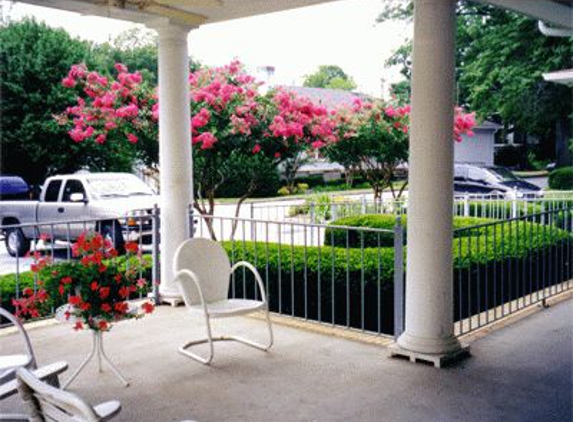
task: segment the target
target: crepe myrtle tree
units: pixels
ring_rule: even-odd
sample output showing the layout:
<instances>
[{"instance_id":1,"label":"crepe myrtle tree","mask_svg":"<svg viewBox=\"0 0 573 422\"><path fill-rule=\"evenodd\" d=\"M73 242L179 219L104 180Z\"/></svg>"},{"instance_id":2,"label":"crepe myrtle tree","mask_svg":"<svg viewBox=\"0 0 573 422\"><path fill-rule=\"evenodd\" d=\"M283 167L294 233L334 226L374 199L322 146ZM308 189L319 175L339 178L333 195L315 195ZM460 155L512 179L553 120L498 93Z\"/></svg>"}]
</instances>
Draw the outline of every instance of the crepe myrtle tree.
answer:
<instances>
[{"instance_id":1,"label":"crepe myrtle tree","mask_svg":"<svg viewBox=\"0 0 573 422\"><path fill-rule=\"evenodd\" d=\"M404 183L397 191L393 186L392 179L397 166L408 159L410 106L395 107L380 101L364 102L357 98L352 106L340 109L335 114L337 136L324 149L324 153L331 161L338 162L343 165L348 173L360 173L367 180L374 191L375 199L380 199L385 188L390 188L394 200L400 198L408 183ZM460 108L456 106L453 139L459 142L463 134L473 136L472 128L476 125L474 113L466 113Z\"/></svg>"},{"instance_id":2,"label":"crepe myrtle tree","mask_svg":"<svg viewBox=\"0 0 573 422\"><path fill-rule=\"evenodd\" d=\"M332 115L326 107L314 104L310 99L296 95L295 93L283 90L277 90L270 93L271 101L271 113L272 119L265 134L266 140L273 140L279 147L276 157L282 161L286 186L290 193L294 193L296 172L305 161L305 156L311 151L319 150L328 144L336 141L336 123Z\"/></svg>"}]
</instances>

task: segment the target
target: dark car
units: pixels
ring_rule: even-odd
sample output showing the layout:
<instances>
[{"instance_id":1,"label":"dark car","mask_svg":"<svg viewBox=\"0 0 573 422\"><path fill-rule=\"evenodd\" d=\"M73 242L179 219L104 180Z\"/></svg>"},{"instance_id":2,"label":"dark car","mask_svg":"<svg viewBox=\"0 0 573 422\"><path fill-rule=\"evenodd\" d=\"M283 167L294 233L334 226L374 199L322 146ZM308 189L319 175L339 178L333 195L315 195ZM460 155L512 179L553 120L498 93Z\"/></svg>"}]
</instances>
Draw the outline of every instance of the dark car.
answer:
<instances>
[{"instance_id":1,"label":"dark car","mask_svg":"<svg viewBox=\"0 0 573 422\"><path fill-rule=\"evenodd\" d=\"M0 200L14 200L29 199L30 191L30 187L21 177L10 175L0 175Z\"/></svg>"},{"instance_id":2,"label":"dark car","mask_svg":"<svg viewBox=\"0 0 573 422\"><path fill-rule=\"evenodd\" d=\"M498 195L506 197L537 197L542 196L542 189L536 185L528 182L514 175L509 169L502 167L483 167L472 165L460 164L456 164L454 170L454 194Z\"/></svg>"}]
</instances>

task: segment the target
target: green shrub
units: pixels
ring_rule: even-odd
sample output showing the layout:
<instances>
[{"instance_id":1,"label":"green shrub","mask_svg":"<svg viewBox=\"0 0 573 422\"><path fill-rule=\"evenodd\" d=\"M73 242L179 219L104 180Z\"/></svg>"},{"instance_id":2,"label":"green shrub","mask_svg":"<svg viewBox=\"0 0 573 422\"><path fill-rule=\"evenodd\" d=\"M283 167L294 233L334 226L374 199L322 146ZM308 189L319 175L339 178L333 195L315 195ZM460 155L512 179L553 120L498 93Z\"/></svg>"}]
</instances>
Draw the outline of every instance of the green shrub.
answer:
<instances>
[{"instance_id":1,"label":"green shrub","mask_svg":"<svg viewBox=\"0 0 573 422\"><path fill-rule=\"evenodd\" d=\"M365 215L346 217L334 221L329 225L338 226L359 227L389 230L392 232L373 232L349 229L332 228L328 228L325 233L325 245L331 245L339 247L346 247L347 243L350 248L373 247L393 247L394 243L394 235L393 231L396 223L396 216L384 214L367 214ZM453 226L455 231L457 229L486 223L492 221L487 219L470 217L454 217ZM467 236L477 234L474 232L465 231L453 234ZM405 215L400 217L402 225L407 228L407 219Z\"/></svg>"},{"instance_id":2,"label":"green shrub","mask_svg":"<svg viewBox=\"0 0 573 422\"><path fill-rule=\"evenodd\" d=\"M548 184L551 189L560 190L573 190L573 166L571 167L565 167L557 169L553 171L549 174Z\"/></svg>"}]
</instances>

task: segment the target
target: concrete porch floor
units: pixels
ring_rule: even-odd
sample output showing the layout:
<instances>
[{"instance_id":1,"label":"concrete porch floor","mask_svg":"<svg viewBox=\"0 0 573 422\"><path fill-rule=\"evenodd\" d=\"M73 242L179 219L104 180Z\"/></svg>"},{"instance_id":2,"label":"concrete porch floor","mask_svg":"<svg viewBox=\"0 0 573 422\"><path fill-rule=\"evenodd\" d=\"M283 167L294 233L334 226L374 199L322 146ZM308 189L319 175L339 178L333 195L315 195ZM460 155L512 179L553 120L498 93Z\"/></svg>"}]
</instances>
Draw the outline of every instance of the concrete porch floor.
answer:
<instances>
[{"instance_id":1,"label":"concrete porch floor","mask_svg":"<svg viewBox=\"0 0 573 422\"><path fill-rule=\"evenodd\" d=\"M161 422L191 419L199 421L502 421L572 421L573 307L570 299L519 321L472 343L472 357L455 367L440 370L386 357L384 348L282 326L275 324L275 345L268 354L236 343L216 343L214 363L209 368L176 353L180 343L204 333L201 320L191 316L182 308L160 307L153 316L118 324L104 338L106 352L132 384L127 388L122 387L107 368L99 375L93 361L70 387L93 404L110 399L120 399L124 409L115 421ZM62 379L70 375L91 348L91 335L87 332L75 333L70 326L50 325L29 331L40 364L58 360L67 360L71 367ZM266 333L264 322L248 318L216 321L215 332L221 326L232 332L263 338ZM0 402L0 413L20 411L22 407L18 395ZM0 353L17 351L19 344L10 336L0 336Z\"/></svg>"}]
</instances>

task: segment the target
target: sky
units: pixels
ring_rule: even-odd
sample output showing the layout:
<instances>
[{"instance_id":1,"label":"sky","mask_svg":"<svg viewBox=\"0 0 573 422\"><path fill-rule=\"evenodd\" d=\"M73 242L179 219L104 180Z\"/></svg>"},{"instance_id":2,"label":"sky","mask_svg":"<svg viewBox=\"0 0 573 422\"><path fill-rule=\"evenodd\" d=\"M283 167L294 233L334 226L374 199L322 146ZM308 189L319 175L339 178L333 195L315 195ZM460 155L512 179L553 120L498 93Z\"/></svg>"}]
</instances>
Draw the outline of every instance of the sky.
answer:
<instances>
[{"instance_id":1,"label":"sky","mask_svg":"<svg viewBox=\"0 0 573 422\"><path fill-rule=\"evenodd\" d=\"M321 65L338 65L356 81L358 91L379 97L387 91L388 83L402 79L397 69L384 69L384 62L412 33L412 26L399 22L374 23L381 8L381 0L345 0L332 3L203 26L190 32L188 39L190 55L204 64L214 66L225 64L236 58L243 62L252 73L256 74L258 68L264 66L274 66L275 72L269 82L276 85L301 85L305 75L311 74ZM112 39L124 30L134 27L133 23L84 15L20 3L11 3L1 0L4 15L8 12L11 20L18 20L27 15L46 22L50 26L63 28L74 36L102 43Z\"/></svg>"}]
</instances>

